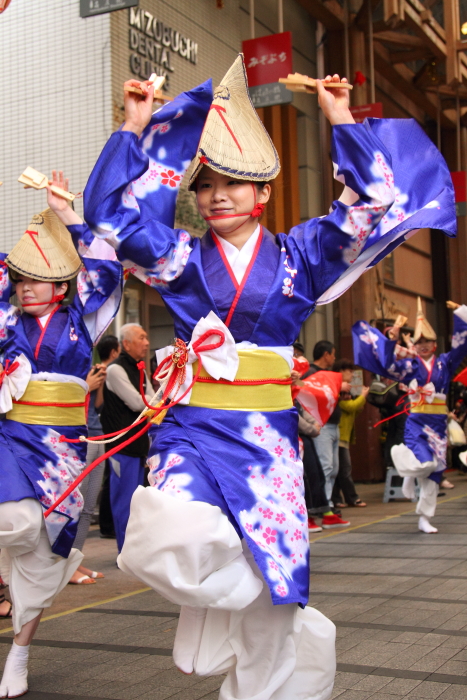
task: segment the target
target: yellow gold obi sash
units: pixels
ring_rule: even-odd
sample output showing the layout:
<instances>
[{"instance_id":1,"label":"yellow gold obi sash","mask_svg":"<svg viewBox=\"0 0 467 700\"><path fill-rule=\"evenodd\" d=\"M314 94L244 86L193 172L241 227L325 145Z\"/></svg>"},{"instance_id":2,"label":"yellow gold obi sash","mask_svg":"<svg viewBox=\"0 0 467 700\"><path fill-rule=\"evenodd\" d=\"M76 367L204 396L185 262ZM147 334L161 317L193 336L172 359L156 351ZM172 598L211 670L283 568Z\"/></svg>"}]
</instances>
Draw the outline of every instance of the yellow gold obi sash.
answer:
<instances>
[{"instance_id":1,"label":"yellow gold obi sash","mask_svg":"<svg viewBox=\"0 0 467 700\"><path fill-rule=\"evenodd\" d=\"M224 380L215 380L202 368L199 378L193 387L189 405L199 407L223 410L252 411L278 411L292 408L290 368L286 360L275 352L264 350L240 351L238 353L240 362L235 380L231 382ZM193 374L197 372L198 362L193 364Z\"/></svg>"},{"instance_id":2,"label":"yellow gold obi sash","mask_svg":"<svg viewBox=\"0 0 467 700\"><path fill-rule=\"evenodd\" d=\"M410 413L437 414L441 414L448 415L448 408L445 401L441 399L435 399L431 404L424 402L417 405L417 404L410 408Z\"/></svg>"},{"instance_id":3,"label":"yellow gold obi sash","mask_svg":"<svg viewBox=\"0 0 467 700\"><path fill-rule=\"evenodd\" d=\"M23 395L19 401L13 400L13 409L6 414L7 419L26 424L58 426L77 426L86 424L86 391L79 385L71 382L35 381L30 381Z\"/></svg>"}]
</instances>

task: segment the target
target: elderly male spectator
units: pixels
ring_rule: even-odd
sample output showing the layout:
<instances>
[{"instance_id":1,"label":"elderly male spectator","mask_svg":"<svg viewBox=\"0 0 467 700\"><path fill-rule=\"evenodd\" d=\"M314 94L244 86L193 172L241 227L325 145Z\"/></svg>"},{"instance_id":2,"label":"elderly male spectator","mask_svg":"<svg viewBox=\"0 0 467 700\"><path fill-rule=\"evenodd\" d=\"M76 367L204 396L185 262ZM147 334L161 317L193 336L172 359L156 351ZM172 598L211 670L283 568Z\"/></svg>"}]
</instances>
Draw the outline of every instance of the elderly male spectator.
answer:
<instances>
[{"instance_id":1,"label":"elderly male spectator","mask_svg":"<svg viewBox=\"0 0 467 700\"><path fill-rule=\"evenodd\" d=\"M106 434L128 427L139 415L145 406L139 390L140 382L140 372L136 364L145 358L149 345L147 334L139 324L125 324L121 329L120 340L122 349L118 358L108 366L104 394L104 405L101 415L101 423ZM118 549L120 551L123 545L130 509L131 498L138 485L142 485L144 480L144 467L149 447L149 440L146 434L125 447L110 458L110 499ZM123 442L140 430L142 426L138 426L121 437L117 442ZM152 394L145 374L144 387L145 394L148 390L147 401Z\"/></svg>"},{"instance_id":2,"label":"elderly male spectator","mask_svg":"<svg viewBox=\"0 0 467 700\"><path fill-rule=\"evenodd\" d=\"M103 395L107 366L117 358L120 352L119 340L114 335L106 335L97 344L96 349L101 362L92 367L86 379L89 389L89 401L87 418L88 436L93 437L100 436L103 432L99 414L103 406ZM101 462L82 482L80 488L84 501L83 509L81 514L73 547L82 551L90 526L98 496L103 480L105 462ZM96 578L104 578L103 574L97 571L92 571L81 564L71 578L69 583L76 584L87 584L94 583ZM86 461L87 467L105 452L105 445L94 442L89 442L87 450ZM113 524L111 520L111 528Z\"/></svg>"}]
</instances>

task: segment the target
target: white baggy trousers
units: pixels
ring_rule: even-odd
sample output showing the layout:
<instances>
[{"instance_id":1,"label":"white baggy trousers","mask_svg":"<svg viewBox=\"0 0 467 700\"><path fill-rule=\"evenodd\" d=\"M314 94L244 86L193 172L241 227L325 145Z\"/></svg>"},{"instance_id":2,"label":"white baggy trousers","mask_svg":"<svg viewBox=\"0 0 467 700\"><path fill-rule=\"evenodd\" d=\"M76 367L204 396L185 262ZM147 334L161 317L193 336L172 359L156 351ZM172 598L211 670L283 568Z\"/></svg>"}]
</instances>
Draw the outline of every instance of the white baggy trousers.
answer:
<instances>
[{"instance_id":1,"label":"white baggy trousers","mask_svg":"<svg viewBox=\"0 0 467 700\"><path fill-rule=\"evenodd\" d=\"M328 700L331 696L335 673L335 626L323 615L309 606L303 611L295 604L273 606L268 588L247 546L243 544L225 514L216 506L196 501L185 502L162 493L153 487L138 487L133 496L124 546L117 562L121 569L137 577L169 600L182 606L174 647L174 661L181 670L202 675L228 674L220 690L219 700Z\"/></svg>"},{"instance_id":2,"label":"white baggy trousers","mask_svg":"<svg viewBox=\"0 0 467 700\"><path fill-rule=\"evenodd\" d=\"M19 633L23 625L35 618L43 609L51 606L57 594L63 589L82 560L83 556L78 550L72 549L67 559L53 553L47 534L43 514L43 509L37 500L29 498L18 501L10 501L0 504L0 573L5 583L9 584L13 606L12 613L12 621L15 634Z\"/></svg>"},{"instance_id":3,"label":"white baggy trousers","mask_svg":"<svg viewBox=\"0 0 467 700\"><path fill-rule=\"evenodd\" d=\"M431 462L421 463L416 457L414 453L406 445L402 444L391 447L391 455L395 466L400 476L404 478L402 489L405 497L411 499L415 496L415 478L420 488L419 498L416 508L416 513L429 519L435 515L439 487L438 483L427 477L436 470L437 465L437 461Z\"/></svg>"}]
</instances>

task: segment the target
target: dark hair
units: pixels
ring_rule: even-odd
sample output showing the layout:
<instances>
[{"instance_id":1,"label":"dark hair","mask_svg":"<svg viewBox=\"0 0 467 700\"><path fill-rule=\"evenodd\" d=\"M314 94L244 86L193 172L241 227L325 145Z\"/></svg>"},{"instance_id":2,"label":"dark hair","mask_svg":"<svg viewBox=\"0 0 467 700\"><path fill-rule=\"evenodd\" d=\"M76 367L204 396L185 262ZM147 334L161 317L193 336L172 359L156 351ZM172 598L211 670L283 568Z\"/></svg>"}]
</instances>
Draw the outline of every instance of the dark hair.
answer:
<instances>
[{"instance_id":1,"label":"dark hair","mask_svg":"<svg viewBox=\"0 0 467 700\"><path fill-rule=\"evenodd\" d=\"M105 361L109 359L112 350L118 351L119 347L119 342L116 336L112 335L106 335L99 341L96 347L98 353L101 361Z\"/></svg>"},{"instance_id":2,"label":"dark hair","mask_svg":"<svg viewBox=\"0 0 467 700\"><path fill-rule=\"evenodd\" d=\"M336 372L347 370L352 370L352 372L355 368L354 364L348 359L343 358L335 362L334 366L333 366L332 370Z\"/></svg>"},{"instance_id":3,"label":"dark hair","mask_svg":"<svg viewBox=\"0 0 467 700\"><path fill-rule=\"evenodd\" d=\"M62 282L58 282L54 281L55 286L57 287L63 285L61 284L66 284L66 290L64 294L64 298L67 298L69 294L71 286L71 282L68 280L66 280Z\"/></svg>"},{"instance_id":4,"label":"dark hair","mask_svg":"<svg viewBox=\"0 0 467 700\"><path fill-rule=\"evenodd\" d=\"M293 348L300 352L304 355L305 351L304 345L297 341L298 342L293 343Z\"/></svg>"},{"instance_id":5,"label":"dark hair","mask_svg":"<svg viewBox=\"0 0 467 700\"><path fill-rule=\"evenodd\" d=\"M330 354L335 349L335 345L329 341L325 340L321 340L316 343L313 349L313 361L318 360L322 358L326 352Z\"/></svg>"}]
</instances>

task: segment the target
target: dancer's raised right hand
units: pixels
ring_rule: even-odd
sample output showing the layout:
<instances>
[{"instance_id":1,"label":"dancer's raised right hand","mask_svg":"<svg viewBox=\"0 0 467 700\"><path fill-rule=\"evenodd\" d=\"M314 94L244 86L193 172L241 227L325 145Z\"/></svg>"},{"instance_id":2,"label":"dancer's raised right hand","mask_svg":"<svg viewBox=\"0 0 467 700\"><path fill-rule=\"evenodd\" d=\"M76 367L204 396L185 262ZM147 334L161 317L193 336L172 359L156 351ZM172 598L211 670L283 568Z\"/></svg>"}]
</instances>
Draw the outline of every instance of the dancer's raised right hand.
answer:
<instances>
[{"instance_id":1,"label":"dancer's raised right hand","mask_svg":"<svg viewBox=\"0 0 467 700\"><path fill-rule=\"evenodd\" d=\"M122 128L123 131L131 131L140 136L144 129L150 121L153 111L153 99L154 89L153 85L146 81L141 82L132 78L124 83L124 87L135 87L139 88L143 91L142 95L124 90L125 123Z\"/></svg>"}]
</instances>

